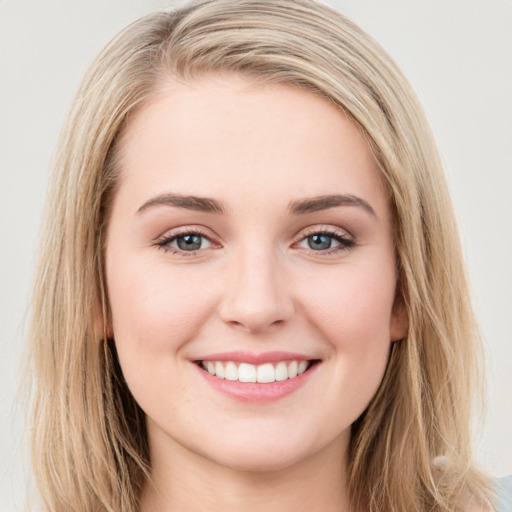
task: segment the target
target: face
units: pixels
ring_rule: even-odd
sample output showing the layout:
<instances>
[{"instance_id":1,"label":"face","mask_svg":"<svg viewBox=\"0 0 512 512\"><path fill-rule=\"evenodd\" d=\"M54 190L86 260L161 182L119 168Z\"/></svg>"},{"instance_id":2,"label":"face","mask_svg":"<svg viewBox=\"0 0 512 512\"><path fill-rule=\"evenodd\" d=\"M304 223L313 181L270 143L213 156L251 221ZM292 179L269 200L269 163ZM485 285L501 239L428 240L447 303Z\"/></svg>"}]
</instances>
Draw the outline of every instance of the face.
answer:
<instances>
[{"instance_id":1,"label":"face","mask_svg":"<svg viewBox=\"0 0 512 512\"><path fill-rule=\"evenodd\" d=\"M133 116L120 142L121 175L108 228L106 256L107 285L112 314L112 329L124 377L136 401L147 415L151 454L180 452L236 469L266 470L284 468L333 448L341 455L349 440L350 426L366 408L382 380L391 343L405 335L406 319L395 299L396 274L389 204L370 150L356 128L335 106L317 95L286 85L255 86L238 77L212 76L187 85L171 83Z\"/></svg>"}]
</instances>

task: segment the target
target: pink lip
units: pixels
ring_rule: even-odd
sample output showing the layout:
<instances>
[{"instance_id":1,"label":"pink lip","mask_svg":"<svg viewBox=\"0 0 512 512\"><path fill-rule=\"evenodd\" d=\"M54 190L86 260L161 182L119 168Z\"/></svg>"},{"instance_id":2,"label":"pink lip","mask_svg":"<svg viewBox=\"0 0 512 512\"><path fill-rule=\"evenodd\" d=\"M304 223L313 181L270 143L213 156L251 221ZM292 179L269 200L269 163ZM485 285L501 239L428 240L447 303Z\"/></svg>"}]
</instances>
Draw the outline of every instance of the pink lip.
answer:
<instances>
[{"instance_id":1,"label":"pink lip","mask_svg":"<svg viewBox=\"0 0 512 512\"><path fill-rule=\"evenodd\" d=\"M278 400L296 391L307 383L307 382L316 371L320 364L314 364L303 373L294 378L270 383L244 383L237 381L231 381L213 376L196 364L193 365L199 373L213 389L229 397L242 402L257 403L269 402ZM297 357L292 357L289 359L297 359ZM234 361L234 359L226 359L230 361ZM218 361L221 359L213 359ZM280 361L284 360L281 357Z\"/></svg>"},{"instance_id":2,"label":"pink lip","mask_svg":"<svg viewBox=\"0 0 512 512\"><path fill-rule=\"evenodd\" d=\"M245 362L251 364L258 365L266 363L271 363L283 361L298 360L298 361L307 360L305 361L316 359L302 354L278 351L266 352L258 354L242 351L230 351L232 352L227 352L211 354L203 357L199 357L194 360L199 361L222 361Z\"/></svg>"}]
</instances>

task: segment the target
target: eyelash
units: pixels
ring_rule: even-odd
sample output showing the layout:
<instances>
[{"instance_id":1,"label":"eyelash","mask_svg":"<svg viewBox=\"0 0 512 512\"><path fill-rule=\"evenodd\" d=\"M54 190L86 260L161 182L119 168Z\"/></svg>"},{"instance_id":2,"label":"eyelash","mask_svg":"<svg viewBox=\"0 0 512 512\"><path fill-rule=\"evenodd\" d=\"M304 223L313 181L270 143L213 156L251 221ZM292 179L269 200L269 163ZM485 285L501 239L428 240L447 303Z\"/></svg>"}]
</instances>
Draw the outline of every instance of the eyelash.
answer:
<instances>
[{"instance_id":1,"label":"eyelash","mask_svg":"<svg viewBox=\"0 0 512 512\"><path fill-rule=\"evenodd\" d=\"M342 231L338 231L331 228L316 228L302 233L299 243L306 240L310 237L316 235L324 235L339 243L340 245L335 247L323 250L317 250L309 249L310 253L318 255L330 255L353 248L356 244L355 240Z\"/></svg>"},{"instance_id":2,"label":"eyelash","mask_svg":"<svg viewBox=\"0 0 512 512\"><path fill-rule=\"evenodd\" d=\"M193 256L197 254L198 250L190 251L185 251L171 246L170 244L181 237L189 235L196 235L207 240L211 242L210 236L203 231L196 228L190 229L185 229L169 236L164 236L160 239L156 240L154 245L165 252L182 257L186 257Z\"/></svg>"},{"instance_id":3,"label":"eyelash","mask_svg":"<svg viewBox=\"0 0 512 512\"><path fill-rule=\"evenodd\" d=\"M301 238L293 244L295 245L302 242L315 235L323 235L328 237L339 243L340 245L324 250L318 250L308 249L309 252L316 255L330 255L353 248L357 243L343 232L330 229L321 228L319 229L313 229L302 234ZM185 229L169 236L165 236L155 241L154 245L165 252L182 257L188 257L197 255L197 252L204 249L193 250L189 251L182 250L171 246L170 244L181 237L189 235L196 235L207 240L213 245L210 236L200 229L194 228L190 229Z\"/></svg>"}]
</instances>

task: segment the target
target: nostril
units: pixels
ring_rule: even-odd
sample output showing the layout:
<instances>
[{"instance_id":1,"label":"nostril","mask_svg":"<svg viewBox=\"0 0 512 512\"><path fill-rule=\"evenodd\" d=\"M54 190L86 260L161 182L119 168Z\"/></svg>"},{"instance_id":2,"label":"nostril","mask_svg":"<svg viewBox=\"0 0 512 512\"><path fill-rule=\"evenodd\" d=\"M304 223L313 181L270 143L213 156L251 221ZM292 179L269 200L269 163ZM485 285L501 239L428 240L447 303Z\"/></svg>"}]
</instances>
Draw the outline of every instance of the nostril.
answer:
<instances>
[{"instance_id":1,"label":"nostril","mask_svg":"<svg viewBox=\"0 0 512 512\"><path fill-rule=\"evenodd\" d=\"M292 317L294 309L289 298L285 297L273 297L261 298L257 300L253 297L237 297L233 297L231 301L226 301L219 309L219 313L221 320L233 327L255 333L284 326L288 320Z\"/></svg>"},{"instance_id":2,"label":"nostril","mask_svg":"<svg viewBox=\"0 0 512 512\"><path fill-rule=\"evenodd\" d=\"M248 331L252 333L256 333L273 329L281 327L285 324L285 320L281 319L273 320L262 315L260 316L253 316L247 317L243 320L230 320L226 322L235 328Z\"/></svg>"}]
</instances>

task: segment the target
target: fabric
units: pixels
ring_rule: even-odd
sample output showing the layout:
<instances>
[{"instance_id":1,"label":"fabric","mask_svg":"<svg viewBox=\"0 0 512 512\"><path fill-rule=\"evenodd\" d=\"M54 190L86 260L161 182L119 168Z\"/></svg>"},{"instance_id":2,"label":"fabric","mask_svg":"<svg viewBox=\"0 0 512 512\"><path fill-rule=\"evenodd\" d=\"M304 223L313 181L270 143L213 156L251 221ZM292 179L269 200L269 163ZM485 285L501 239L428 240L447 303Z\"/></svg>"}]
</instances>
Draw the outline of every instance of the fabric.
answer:
<instances>
[{"instance_id":1,"label":"fabric","mask_svg":"<svg viewBox=\"0 0 512 512\"><path fill-rule=\"evenodd\" d=\"M496 500L493 505L497 512L512 512L512 475L508 475L510 476L496 479Z\"/></svg>"}]
</instances>

